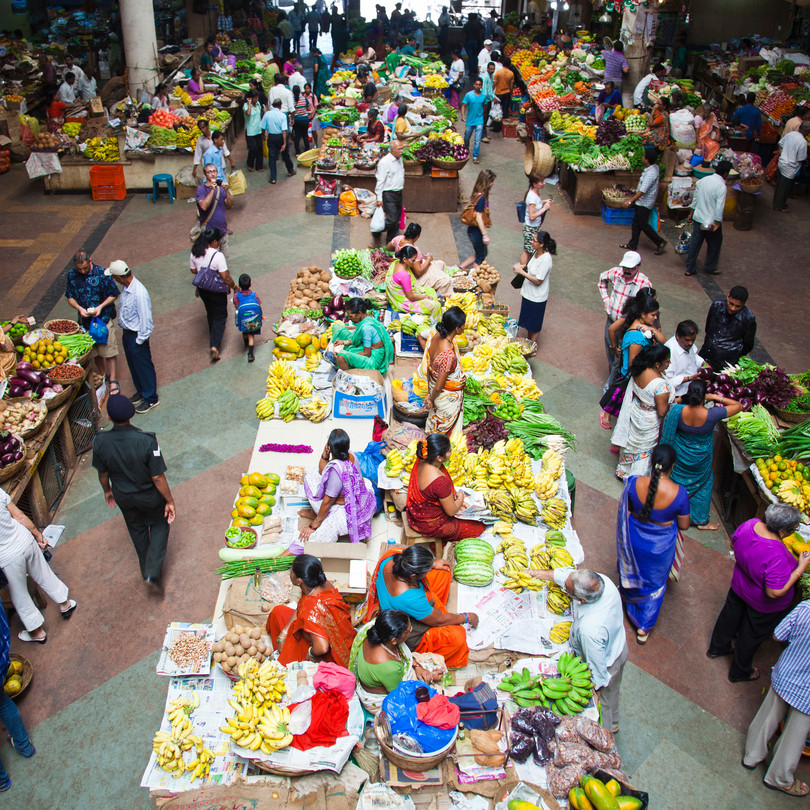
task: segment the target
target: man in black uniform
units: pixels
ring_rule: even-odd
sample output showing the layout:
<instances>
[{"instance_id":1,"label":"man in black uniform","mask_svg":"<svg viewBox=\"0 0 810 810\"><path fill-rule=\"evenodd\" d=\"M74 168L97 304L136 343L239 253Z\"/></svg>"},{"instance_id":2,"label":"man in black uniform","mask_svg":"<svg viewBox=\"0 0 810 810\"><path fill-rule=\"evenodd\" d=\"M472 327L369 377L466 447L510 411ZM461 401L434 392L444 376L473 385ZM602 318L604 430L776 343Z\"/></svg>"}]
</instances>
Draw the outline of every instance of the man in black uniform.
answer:
<instances>
[{"instance_id":1,"label":"man in black uniform","mask_svg":"<svg viewBox=\"0 0 810 810\"><path fill-rule=\"evenodd\" d=\"M106 410L113 424L112 429L96 435L93 444L93 465L97 470L108 507L120 507L139 559L142 576L152 593L159 593L163 561L166 553L170 525L176 516L175 504L165 477L166 466L155 434L146 432L130 424L130 420L135 413L135 407L127 397L117 394L109 397Z\"/></svg>"}]
</instances>

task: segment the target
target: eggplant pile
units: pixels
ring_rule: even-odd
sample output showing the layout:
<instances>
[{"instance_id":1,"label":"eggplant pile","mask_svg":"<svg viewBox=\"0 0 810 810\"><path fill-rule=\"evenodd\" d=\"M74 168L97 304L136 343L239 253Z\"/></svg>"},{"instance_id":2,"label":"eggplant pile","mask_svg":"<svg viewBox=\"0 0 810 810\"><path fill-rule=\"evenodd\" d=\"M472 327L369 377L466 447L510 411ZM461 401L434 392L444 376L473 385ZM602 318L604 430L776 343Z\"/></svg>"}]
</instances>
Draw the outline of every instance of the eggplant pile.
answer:
<instances>
[{"instance_id":1,"label":"eggplant pile","mask_svg":"<svg viewBox=\"0 0 810 810\"><path fill-rule=\"evenodd\" d=\"M343 320L345 313L344 297L340 295L336 295L331 300L331 302L323 306L322 310L324 317L333 320Z\"/></svg>"},{"instance_id":2,"label":"eggplant pile","mask_svg":"<svg viewBox=\"0 0 810 810\"><path fill-rule=\"evenodd\" d=\"M14 399L19 398L36 399L41 398L46 400L55 396L64 390L63 386L51 380L46 372L35 369L32 364L21 360L17 365L15 376L10 379L7 391L7 397Z\"/></svg>"},{"instance_id":3,"label":"eggplant pile","mask_svg":"<svg viewBox=\"0 0 810 810\"><path fill-rule=\"evenodd\" d=\"M23 458L25 450L23 441L12 434L8 431L0 431L0 469L7 467Z\"/></svg>"}]
</instances>

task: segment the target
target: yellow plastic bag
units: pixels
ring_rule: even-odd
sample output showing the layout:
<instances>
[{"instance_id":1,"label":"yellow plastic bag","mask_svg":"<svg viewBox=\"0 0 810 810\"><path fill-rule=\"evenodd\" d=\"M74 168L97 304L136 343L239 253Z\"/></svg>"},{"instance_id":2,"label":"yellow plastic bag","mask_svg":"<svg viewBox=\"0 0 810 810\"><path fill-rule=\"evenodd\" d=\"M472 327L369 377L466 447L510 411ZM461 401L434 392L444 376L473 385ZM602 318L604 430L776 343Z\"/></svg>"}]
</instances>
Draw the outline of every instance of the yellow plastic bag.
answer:
<instances>
[{"instance_id":1,"label":"yellow plastic bag","mask_svg":"<svg viewBox=\"0 0 810 810\"><path fill-rule=\"evenodd\" d=\"M262 147L263 155L265 159L269 160L269 152L268 143L266 138L262 138Z\"/></svg>"},{"instance_id":2,"label":"yellow plastic bag","mask_svg":"<svg viewBox=\"0 0 810 810\"><path fill-rule=\"evenodd\" d=\"M246 179L241 169L237 169L228 175L228 182L232 196L236 196L245 193L247 186Z\"/></svg>"},{"instance_id":3,"label":"yellow plastic bag","mask_svg":"<svg viewBox=\"0 0 810 810\"><path fill-rule=\"evenodd\" d=\"M359 213L357 205L357 200L354 191L350 188L348 188L339 195L339 215L350 216L355 216Z\"/></svg>"}]
</instances>

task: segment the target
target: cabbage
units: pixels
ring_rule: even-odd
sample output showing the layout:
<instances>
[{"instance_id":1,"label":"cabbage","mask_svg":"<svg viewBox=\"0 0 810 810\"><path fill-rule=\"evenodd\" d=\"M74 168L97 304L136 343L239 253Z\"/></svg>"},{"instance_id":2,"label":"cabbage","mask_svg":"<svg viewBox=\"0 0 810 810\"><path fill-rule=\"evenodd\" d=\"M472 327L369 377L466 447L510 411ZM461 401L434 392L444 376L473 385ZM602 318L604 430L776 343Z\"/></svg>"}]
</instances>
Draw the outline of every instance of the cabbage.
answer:
<instances>
[{"instance_id":1,"label":"cabbage","mask_svg":"<svg viewBox=\"0 0 810 810\"><path fill-rule=\"evenodd\" d=\"M589 53L586 57L585 61L587 65L592 65L595 60L595 57L593 53Z\"/></svg>"}]
</instances>

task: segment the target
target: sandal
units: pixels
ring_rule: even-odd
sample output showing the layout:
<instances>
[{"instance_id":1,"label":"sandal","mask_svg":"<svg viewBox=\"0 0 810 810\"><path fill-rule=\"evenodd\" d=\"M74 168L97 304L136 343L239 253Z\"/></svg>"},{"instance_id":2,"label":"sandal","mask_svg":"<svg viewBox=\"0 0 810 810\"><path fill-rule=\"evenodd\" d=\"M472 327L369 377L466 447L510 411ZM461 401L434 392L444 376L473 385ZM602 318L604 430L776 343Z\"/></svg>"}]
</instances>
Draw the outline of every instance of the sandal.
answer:
<instances>
[{"instance_id":1,"label":"sandal","mask_svg":"<svg viewBox=\"0 0 810 810\"><path fill-rule=\"evenodd\" d=\"M210 361L212 363L216 363L221 359L220 354L218 350L214 348L210 348L210 352L211 356Z\"/></svg>"},{"instance_id":2,"label":"sandal","mask_svg":"<svg viewBox=\"0 0 810 810\"><path fill-rule=\"evenodd\" d=\"M69 619L72 614L75 610L77 606L77 602L71 598L70 605L68 609L64 611L60 611L62 618L66 620Z\"/></svg>"},{"instance_id":3,"label":"sandal","mask_svg":"<svg viewBox=\"0 0 810 810\"><path fill-rule=\"evenodd\" d=\"M36 750L32 744L31 747L31 752L27 754L22 753L16 746L12 737L7 733L6 737L10 746L22 756L26 758L32 758L36 754Z\"/></svg>"},{"instance_id":4,"label":"sandal","mask_svg":"<svg viewBox=\"0 0 810 810\"><path fill-rule=\"evenodd\" d=\"M758 667L754 667L753 672L748 676L740 678L732 678L729 673L728 679L730 682L735 683L751 681L755 681L759 679L761 675L761 673ZM777 789L781 790L781 788L773 788Z\"/></svg>"},{"instance_id":5,"label":"sandal","mask_svg":"<svg viewBox=\"0 0 810 810\"><path fill-rule=\"evenodd\" d=\"M635 249L631 248L629 244L623 244L619 245L620 248L626 250L633 250Z\"/></svg>"},{"instance_id":6,"label":"sandal","mask_svg":"<svg viewBox=\"0 0 810 810\"><path fill-rule=\"evenodd\" d=\"M45 644L47 640L47 636L40 638L36 638L32 636L27 630L23 630L18 633L18 637L21 641L34 643Z\"/></svg>"},{"instance_id":7,"label":"sandal","mask_svg":"<svg viewBox=\"0 0 810 810\"><path fill-rule=\"evenodd\" d=\"M784 788L771 785L763 780L763 785L769 789L783 792L790 796L799 797L806 797L810 791L810 786L799 779L795 779L789 788Z\"/></svg>"},{"instance_id":8,"label":"sandal","mask_svg":"<svg viewBox=\"0 0 810 810\"><path fill-rule=\"evenodd\" d=\"M637 630L636 641L639 645L644 645L647 643L649 636L649 632L638 632Z\"/></svg>"},{"instance_id":9,"label":"sandal","mask_svg":"<svg viewBox=\"0 0 810 810\"><path fill-rule=\"evenodd\" d=\"M607 412L603 411L600 414L599 421L602 428L607 430L611 429L610 418Z\"/></svg>"},{"instance_id":10,"label":"sandal","mask_svg":"<svg viewBox=\"0 0 810 810\"><path fill-rule=\"evenodd\" d=\"M119 384L117 380L109 380L110 386L110 395L116 395L120 393L120 388Z\"/></svg>"}]
</instances>

